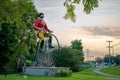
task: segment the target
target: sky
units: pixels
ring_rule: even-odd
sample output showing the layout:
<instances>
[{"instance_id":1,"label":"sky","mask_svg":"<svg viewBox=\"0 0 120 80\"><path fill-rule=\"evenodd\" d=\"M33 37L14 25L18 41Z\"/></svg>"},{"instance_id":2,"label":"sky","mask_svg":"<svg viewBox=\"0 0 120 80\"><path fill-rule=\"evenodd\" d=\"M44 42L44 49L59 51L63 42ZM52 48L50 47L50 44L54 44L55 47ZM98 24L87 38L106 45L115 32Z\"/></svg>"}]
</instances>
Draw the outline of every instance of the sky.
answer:
<instances>
[{"instance_id":1,"label":"sky","mask_svg":"<svg viewBox=\"0 0 120 80\"><path fill-rule=\"evenodd\" d=\"M55 35L57 36L61 45L67 45L69 46L73 40L77 39L81 39L83 44L85 56L86 56L87 49L89 49L89 55L95 57L102 57L106 54L108 54L108 48L105 47L108 46L108 42L105 41L110 40L112 40L111 45L115 45L119 43L120 41L120 0L100 0L99 3L99 7L94 9L91 13L92 14L86 14L83 12L83 8L82 4L76 5L76 11L75 9L76 17L76 22L74 23L70 20L66 20L62 17L64 16L66 12L66 8L63 5L63 4L65 0L33 0L35 6L38 11L39 12L43 12L45 15L45 20L47 24L49 29L53 30ZM116 45L118 46L114 46L114 53L116 54L120 54L120 45ZM111 50L111 55L112 53L112 48Z\"/></svg>"}]
</instances>

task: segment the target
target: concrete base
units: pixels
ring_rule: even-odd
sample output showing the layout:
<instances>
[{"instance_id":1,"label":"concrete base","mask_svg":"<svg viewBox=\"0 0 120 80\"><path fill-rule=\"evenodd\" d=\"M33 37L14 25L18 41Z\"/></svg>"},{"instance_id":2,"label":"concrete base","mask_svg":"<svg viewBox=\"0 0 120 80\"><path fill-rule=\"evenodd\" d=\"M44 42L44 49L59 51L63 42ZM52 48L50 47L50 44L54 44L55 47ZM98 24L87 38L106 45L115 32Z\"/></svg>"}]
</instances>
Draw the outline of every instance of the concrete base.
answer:
<instances>
[{"instance_id":1,"label":"concrete base","mask_svg":"<svg viewBox=\"0 0 120 80\"><path fill-rule=\"evenodd\" d=\"M32 67L27 67L23 68L23 73L29 75L35 75L48 76L55 76L56 73L62 71L69 71L69 68L63 67L43 67L31 66Z\"/></svg>"}]
</instances>

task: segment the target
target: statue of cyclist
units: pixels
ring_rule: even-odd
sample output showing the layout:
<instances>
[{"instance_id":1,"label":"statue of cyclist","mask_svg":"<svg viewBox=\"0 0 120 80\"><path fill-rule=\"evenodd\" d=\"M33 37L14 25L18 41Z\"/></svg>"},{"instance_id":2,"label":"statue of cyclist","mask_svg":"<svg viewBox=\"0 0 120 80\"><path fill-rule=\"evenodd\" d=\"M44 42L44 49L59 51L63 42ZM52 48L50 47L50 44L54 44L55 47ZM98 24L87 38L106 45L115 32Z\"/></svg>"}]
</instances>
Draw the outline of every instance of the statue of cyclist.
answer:
<instances>
[{"instance_id":1,"label":"statue of cyclist","mask_svg":"<svg viewBox=\"0 0 120 80\"><path fill-rule=\"evenodd\" d=\"M49 29L48 29L47 25L44 20L44 13L39 13L38 18L39 19L35 20L34 25L34 27L37 33L38 38L42 39L41 40L40 49L41 54L43 52L43 48L44 42L45 37L49 37L49 39L48 44L50 45L48 45L50 49L51 48L55 48L52 46L52 38L51 33L54 31L52 31Z\"/></svg>"}]
</instances>

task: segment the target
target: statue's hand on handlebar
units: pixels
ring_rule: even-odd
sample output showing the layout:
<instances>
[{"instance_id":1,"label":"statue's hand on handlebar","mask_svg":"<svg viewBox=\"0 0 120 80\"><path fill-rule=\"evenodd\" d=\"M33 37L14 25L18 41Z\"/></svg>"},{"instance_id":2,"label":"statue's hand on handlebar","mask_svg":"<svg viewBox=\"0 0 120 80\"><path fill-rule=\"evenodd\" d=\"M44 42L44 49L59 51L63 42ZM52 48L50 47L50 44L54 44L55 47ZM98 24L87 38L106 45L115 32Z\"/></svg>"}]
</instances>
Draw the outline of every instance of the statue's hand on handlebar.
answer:
<instances>
[{"instance_id":1,"label":"statue's hand on handlebar","mask_svg":"<svg viewBox=\"0 0 120 80\"><path fill-rule=\"evenodd\" d=\"M53 33L52 29L51 31L50 29L50 33Z\"/></svg>"}]
</instances>

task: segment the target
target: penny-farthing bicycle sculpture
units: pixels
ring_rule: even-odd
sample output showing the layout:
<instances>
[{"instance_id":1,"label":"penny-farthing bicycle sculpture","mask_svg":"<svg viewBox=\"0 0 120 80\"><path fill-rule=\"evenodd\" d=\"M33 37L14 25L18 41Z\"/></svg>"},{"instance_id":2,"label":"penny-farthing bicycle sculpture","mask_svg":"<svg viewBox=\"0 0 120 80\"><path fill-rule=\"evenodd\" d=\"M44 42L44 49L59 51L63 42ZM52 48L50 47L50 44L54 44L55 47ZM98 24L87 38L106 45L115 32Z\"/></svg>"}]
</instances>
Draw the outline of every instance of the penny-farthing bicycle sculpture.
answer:
<instances>
[{"instance_id":1,"label":"penny-farthing bicycle sculpture","mask_svg":"<svg viewBox=\"0 0 120 80\"><path fill-rule=\"evenodd\" d=\"M48 43L49 37L46 37L44 41L43 50L42 54L40 51L40 45L41 41L40 38L37 45L37 49L35 57L35 62L36 62L38 66L43 67L50 67L54 66L55 62L53 59L52 53L51 55L52 50L57 49L59 52L59 46L60 48L59 43L59 42L57 38L54 34L50 34L52 35L52 43L54 47L53 49L52 47L52 49L48 47Z\"/></svg>"}]
</instances>

